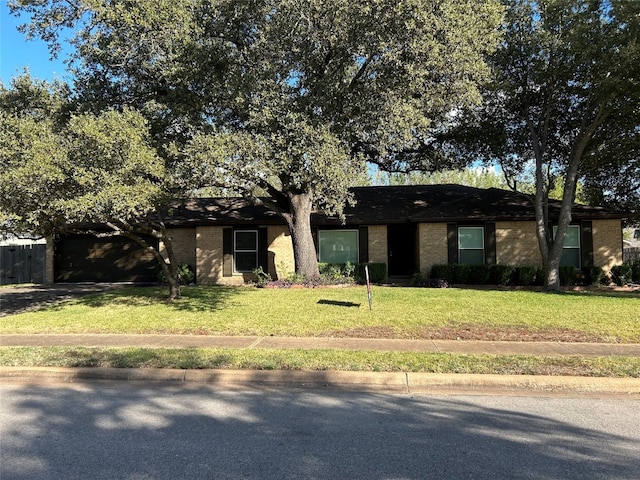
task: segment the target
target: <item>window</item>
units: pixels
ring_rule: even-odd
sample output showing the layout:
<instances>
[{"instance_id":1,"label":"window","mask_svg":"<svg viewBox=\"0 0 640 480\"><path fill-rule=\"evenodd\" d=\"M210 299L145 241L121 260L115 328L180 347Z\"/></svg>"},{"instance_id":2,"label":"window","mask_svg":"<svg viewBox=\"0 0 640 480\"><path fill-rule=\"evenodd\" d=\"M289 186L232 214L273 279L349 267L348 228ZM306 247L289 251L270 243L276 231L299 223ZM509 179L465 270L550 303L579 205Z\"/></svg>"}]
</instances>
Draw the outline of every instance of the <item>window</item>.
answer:
<instances>
[{"instance_id":1,"label":"window","mask_svg":"<svg viewBox=\"0 0 640 480\"><path fill-rule=\"evenodd\" d=\"M359 259L359 254L358 247L359 243L358 230L320 230L318 233L319 249L319 261L323 263L357 263Z\"/></svg>"},{"instance_id":2,"label":"window","mask_svg":"<svg viewBox=\"0 0 640 480\"><path fill-rule=\"evenodd\" d=\"M234 233L234 270L239 273L251 272L258 267L258 232L255 230L236 230Z\"/></svg>"},{"instance_id":3,"label":"window","mask_svg":"<svg viewBox=\"0 0 640 480\"><path fill-rule=\"evenodd\" d=\"M565 266L572 266L578 270L581 266L580 234L580 227L577 225L570 225L567 230L566 236L564 241L563 250L560 262L560 265ZM554 227L554 239L558 228Z\"/></svg>"},{"instance_id":4,"label":"window","mask_svg":"<svg viewBox=\"0 0 640 480\"><path fill-rule=\"evenodd\" d=\"M473 265L485 263L484 244L484 227L458 227L458 262L461 264Z\"/></svg>"}]
</instances>

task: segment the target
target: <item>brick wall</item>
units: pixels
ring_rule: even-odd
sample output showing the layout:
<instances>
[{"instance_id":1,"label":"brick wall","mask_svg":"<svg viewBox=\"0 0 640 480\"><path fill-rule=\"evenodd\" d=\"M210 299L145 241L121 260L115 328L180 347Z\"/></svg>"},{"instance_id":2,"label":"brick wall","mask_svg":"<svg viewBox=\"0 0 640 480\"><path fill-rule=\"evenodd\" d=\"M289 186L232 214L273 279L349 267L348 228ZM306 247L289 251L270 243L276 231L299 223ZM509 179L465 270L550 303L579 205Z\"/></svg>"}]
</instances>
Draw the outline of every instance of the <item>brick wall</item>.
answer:
<instances>
[{"instance_id":1,"label":"brick wall","mask_svg":"<svg viewBox=\"0 0 640 480\"><path fill-rule=\"evenodd\" d=\"M198 284L218 284L222 278L223 242L223 231L222 227L208 227L197 227L195 236L196 250L196 278Z\"/></svg>"},{"instance_id":2,"label":"brick wall","mask_svg":"<svg viewBox=\"0 0 640 480\"><path fill-rule=\"evenodd\" d=\"M447 223L423 223L418 225L418 242L417 249L419 257L419 267L421 273L428 276L430 274L432 266L436 264L444 264L448 263L447 235Z\"/></svg>"},{"instance_id":3,"label":"brick wall","mask_svg":"<svg viewBox=\"0 0 640 480\"><path fill-rule=\"evenodd\" d=\"M622 228L620 220L615 219L613 220L594 220L592 223L593 241L594 265L602 267L604 271L608 273L613 266L622 264L623 258Z\"/></svg>"},{"instance_id":4,"label":"brick wall","mask_svg":"<svg viewBox=\"0 0 640 480\"><path fill-rule=\"evenodd\" d=\"M542 260L538 244L536 233L536 226L535 222L521 222L512 221L510 222L496 222L496 260L498 264L520 266L530 265L537 266L542 264Z\"/></svg>"},{"instance_id":5,"label":"brick wall","mask_svg":"<svg viewBox=\"0 0 640 480\"><path fill-rule=\"evenodd\" d=\"M269 273L273 279L282 279L295 272L295 264L291 236L287 226L269 226L267 236L269 245L268 247Z\"/></svg>"},{"instance_id":6,"label":"brick wall","mask_svg":"<svg viewBox=\"0 0 640 480\"><path fill-rule=\"evenodd\" d=\"M369 261L373 263L388 263L388 258L387 233L387 229L386 225L372 225L368 227L368 251Z\"/></svg>"},{"instance_id":7,"label":"brick wall","mask_svg":"<svg viewBox=\"0 0 640 480\"><path fill-rule=\"evenodd\" d=\"M194 268L196 267L196 228L175 228L167 230L173 241L173 248L179 264L187 264ZM161 241L160 246L160 251L166 259L166 251L163 243Z\"/></svg>"}]
</instances>

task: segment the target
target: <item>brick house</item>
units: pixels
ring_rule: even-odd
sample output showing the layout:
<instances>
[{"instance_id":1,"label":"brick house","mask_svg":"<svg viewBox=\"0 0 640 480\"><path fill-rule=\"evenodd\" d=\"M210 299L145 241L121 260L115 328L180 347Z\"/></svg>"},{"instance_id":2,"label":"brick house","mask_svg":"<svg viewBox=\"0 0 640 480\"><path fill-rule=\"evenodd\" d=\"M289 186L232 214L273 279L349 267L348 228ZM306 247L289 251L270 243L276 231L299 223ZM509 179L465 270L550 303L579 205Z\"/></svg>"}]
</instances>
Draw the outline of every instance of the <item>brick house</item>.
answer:
<instances>
[{"instance_id":1,"label":"brick house","mask_svg":"<svg viewBox=\"0 0 640 480\"><path fill-rule=\"evenodd\" d=\"M345 208L345 223L320 213L312 214L313 233L319 262L385 262L390 277L408 276L418 271L428 275L433 265L446 263L540 265L541 259L535 233L535 215L531 198L511 191L451 185L429 185L425 186L381 186L352 188L356 204ZM175 205L168 222L179 262L193 266L198 284L241 284L252 277L251 271L260 265L276 279L294 272L292 244L286 223L275 212L237 198L191 199ZM622 263L622 220L626 215L597 207L574 205L572 222L567 236L562 264L577 267L600 266L607 272L615 265ZM103 268L91 263L100 261L96 239L77 239L74 248L64 248L74 238L68 238L51 247L58 261L47 270L54 281L107 280L98 274ZM126 249L127 260L115 258L109 261L111 275L108 280L149 280L153 262L136 254L136 247L128 245ZM127 273L125 266L135 267L146 263L146 267L139 276ZM559 202L550 202L550 220L556 221L559 210ZM75 262L59 258L66 251L75 256ZM123 252L124 243L111 251Z\"/></svg>"}]
</instances>

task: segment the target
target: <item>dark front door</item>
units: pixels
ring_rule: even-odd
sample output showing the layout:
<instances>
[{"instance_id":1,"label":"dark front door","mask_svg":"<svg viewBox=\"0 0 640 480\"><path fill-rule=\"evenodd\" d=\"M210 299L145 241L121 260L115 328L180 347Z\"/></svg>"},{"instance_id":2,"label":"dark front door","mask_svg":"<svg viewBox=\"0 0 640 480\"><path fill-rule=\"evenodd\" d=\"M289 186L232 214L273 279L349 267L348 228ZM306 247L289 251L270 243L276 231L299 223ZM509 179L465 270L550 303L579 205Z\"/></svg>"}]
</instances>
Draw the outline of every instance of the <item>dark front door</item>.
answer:
<instances>
[{"instance_id":1,"label":"dark front door","mask_svg":"<svg viewBox=\"0 0 640 480\"><path fill-rule=\"evenodd\" d=\"M413 224L401 224L399 225L388 225L387 230L388 258L388 272L389 276L409 276L417 271L416 240L416 226Z\"/></svg>"}]
</instances>

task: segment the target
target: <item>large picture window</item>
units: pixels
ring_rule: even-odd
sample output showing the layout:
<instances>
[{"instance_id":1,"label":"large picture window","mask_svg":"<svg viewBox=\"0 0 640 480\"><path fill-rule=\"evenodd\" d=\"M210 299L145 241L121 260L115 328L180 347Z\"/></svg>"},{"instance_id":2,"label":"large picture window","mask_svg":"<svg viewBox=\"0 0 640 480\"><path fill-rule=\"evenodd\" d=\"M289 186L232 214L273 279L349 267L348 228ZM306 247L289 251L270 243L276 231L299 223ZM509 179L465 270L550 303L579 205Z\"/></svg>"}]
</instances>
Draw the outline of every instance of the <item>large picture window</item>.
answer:
<instances>
[{"instance_id":1,"label":"large picture window","mask_svg":"<svg viewBox=\"0 0 640 480\"><path fill-rule=\"evenodd\" d=\"M258 267L258 230L236 230L234 233L234 268L236 272L241 273L251 272Z\"/></svg>"},{"instance_id":2,"label":"large picture window","mask_svg":"<svg viewBox=\"0 0 640 480\"><path fill-rule=\"evenodd\" d=\"M563 250L561 258L560 265L565 266L572 266L577 269L581 268L580 230L579 225L570 225L567 230L563 246ZM558 228L554 227L554 239Z\"/></svg>"},{"instance_id":3,"label":"large picture window","mask_svg":"<svg viewBox=\"0 0 640 480\"><path fill-rule=\"evenodd\" d=\"M318 232L319 252L319 261L323 263L357 263L359 259L359 253L358 249L359 243L358 230L321 230Z\"/></svg>"},{"instance_id":4,"label":"large picture window","mask_svg":"<svg viewBox=\"0 0 640 480\"><path fill-rule=\"evenodd\" d=\"M458 263L470 265L483 264L485 263L484 245L484 227L458 227Z\"/></svg>"}]
</instances>

